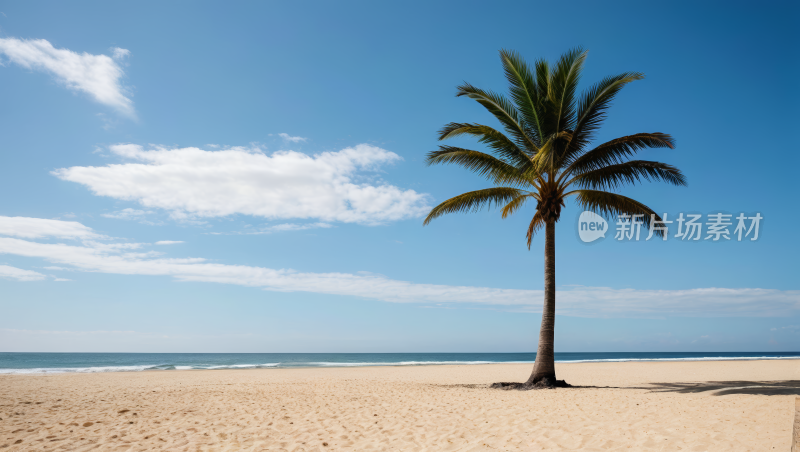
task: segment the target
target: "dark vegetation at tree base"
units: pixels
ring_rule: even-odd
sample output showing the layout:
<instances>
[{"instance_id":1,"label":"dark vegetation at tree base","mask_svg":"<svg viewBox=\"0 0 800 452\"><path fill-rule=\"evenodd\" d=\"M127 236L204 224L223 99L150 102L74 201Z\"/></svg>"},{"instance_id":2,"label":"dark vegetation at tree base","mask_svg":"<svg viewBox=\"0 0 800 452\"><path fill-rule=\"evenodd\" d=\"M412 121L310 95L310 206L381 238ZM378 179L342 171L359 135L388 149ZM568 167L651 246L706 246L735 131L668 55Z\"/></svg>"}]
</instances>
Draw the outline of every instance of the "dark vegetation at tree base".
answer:
<instances>
[{"instance_id":1,"label":"dark vegetation at tree base","mask_svg":"<svg viewBox=\"0 0 800 452\"><path fill-rule=\"evenodd\" d=\"M504 382L493 383L490 387L491 389L514 390L526 390L545 389L568 388L573 386L565 382L565 380L557 380L549 378L545 378L532 384L528 383Z\"/></svg>"}]
</instances>

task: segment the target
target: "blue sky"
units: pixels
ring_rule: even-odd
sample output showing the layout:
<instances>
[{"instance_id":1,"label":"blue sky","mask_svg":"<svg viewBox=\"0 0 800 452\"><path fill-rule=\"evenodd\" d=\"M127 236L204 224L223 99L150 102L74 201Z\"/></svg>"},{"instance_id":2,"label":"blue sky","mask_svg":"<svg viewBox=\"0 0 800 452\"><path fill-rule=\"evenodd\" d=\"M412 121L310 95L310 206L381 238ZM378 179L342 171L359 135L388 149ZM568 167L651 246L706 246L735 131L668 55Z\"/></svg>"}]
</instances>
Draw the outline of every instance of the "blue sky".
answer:
<instances>
[{"instance_id":1,"label":"blue sky","mask_svg":"<svg viewBox=\"0 0 800 452\"><path fill-rule=\"evenodd\" d=\"M638 132L666 132L677 140L676 150L648 150L642 156L682 168L689 187L648 184L621 190L663 213L761 214L759 240L617 242L611 237L586 245L576 235L579 207L569 203L557 228L557 302L556 351L797 351L800 344L800 288L797 284L798 216L793 171L799 162L793 129L798 121L797 4L721 3L573 2L568 5L460 2L316 2L188 3L29 2L0 5L0 184L4 194L0 220L0 351L397 352L512 352L536 350L543 282L543 237L527 250L524 235L533 208L504 221L496 211L444 217L423 228L426 209L452 196L488 186L481 178L456 167L425 167L424 155L437 147L436 131L449 121L496 123L477 103L453 96L461 81L501 92L506 90L497 50L514 49L530 61L542 57L552 60L576 45L589 50L582 88L606 75L639 70L648 77L623 89L596 142ZM458 140L457 145L480 149L474 141Z\"/></svg>"}]
</instances>

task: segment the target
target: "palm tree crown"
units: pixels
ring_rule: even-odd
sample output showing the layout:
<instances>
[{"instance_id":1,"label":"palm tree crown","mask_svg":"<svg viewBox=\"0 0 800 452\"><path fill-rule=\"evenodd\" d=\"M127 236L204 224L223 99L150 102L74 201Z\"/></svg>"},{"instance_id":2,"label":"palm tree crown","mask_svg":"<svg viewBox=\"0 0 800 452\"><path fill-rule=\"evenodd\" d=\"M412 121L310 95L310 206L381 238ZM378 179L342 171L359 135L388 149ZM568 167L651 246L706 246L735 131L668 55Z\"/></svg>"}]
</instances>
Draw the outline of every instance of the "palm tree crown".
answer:
<instances>
[{"instance_id":1,"label":"palm tree crown","mask_svg":"<svg viewBox=\"0 0 800 452\"><path fill-rule=\"evenodd\" d=\"M641 215L645 225L662 220L653 210L638 201L609 191L626 184L633 184L644 180L661 180L674 185L686 185L685 177L676 167L659 162L628 159L641 150L647 148L675 147L673 139L665 133L639 133L618 138L590 148L591 139L602 123L612 100L626 84L644 77L641 73L629 72L607 77L587 90L578 98L576 91L587 52L577 49L568 52L552 67L544 60L536 61L533 71L518 54L512 51L502 50L500 56L510 88L510 100L501 94L483 90L466 83L458 87L457 96L465 96L477 101L498 119L506 134L489 126L472 123L450 123L440 130L439 139L443 140L462 135L473 135L491 150L492 154L444 145L427 155L427 164L457 164L488 178L496 187L470 192L448 199L431 210L423 224L447 213L474 211L493 205L502 206L503 219L514 213L532 199L536 200L536 210L528 228L527 239L529 249L534 233L550 220L558 221L566 197L574 196L583 209L614 217L620 214Z\"/></svg>"},{"instance_id":2,"label":"palm tree crown","mask_svg":"<svg viewBox=\"0 0 800 452\"><path fill-rule=\"evenodd\" d=\"M536 232L545 227L545 277L543 315L535 368L525 387L552 386L559 384L555 377L553 347L555 312L555 223L559 220L566 198L573 196L580 207L613 218L623 215L640 215L645 227L663 220L653 210L638 201L612 192L623 185L653 180L676 185L686 185L685 177L677 168L660 162L630 159L634 154L646 148L674 148L674 140L665 133L641 133L620 137L592 147L591 143L617 93L627 84L644 77L642 73L632 72L606 77L578 96L577 88L587 53L580 48L565 53L553 67L544 60L537 60L532 68L514 51L501 50L500 57L509 84L510 98L465 83L457 88L457 95L473 99L487 109L501 124L503 132L492 127L474 123L449 123L440 130L439 140L465 135L472 135L489 148L489 153L444 145L426 155L428 164L457 164L487 178L495 187L468 192L449 199L434 207L424 221L426 225L434 219L447 213L476 211L484 207L502 206L502 217L506 218L521 209L528 201L536 200L536 207L527 231L528 249ZM664 229L654 227L654 233L661 236Z\"/></svg>"}]
</instances>

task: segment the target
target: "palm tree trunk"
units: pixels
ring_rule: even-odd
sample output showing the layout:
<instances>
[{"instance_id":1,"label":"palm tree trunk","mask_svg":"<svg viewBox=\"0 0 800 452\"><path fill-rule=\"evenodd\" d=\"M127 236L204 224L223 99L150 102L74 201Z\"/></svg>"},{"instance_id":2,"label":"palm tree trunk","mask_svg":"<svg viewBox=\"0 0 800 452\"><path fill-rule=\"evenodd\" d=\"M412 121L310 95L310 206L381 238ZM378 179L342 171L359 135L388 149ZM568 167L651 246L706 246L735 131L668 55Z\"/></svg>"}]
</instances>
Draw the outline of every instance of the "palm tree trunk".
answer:
<instances>
[{"instance_id":1,"label":"palm tree trunk","mask_svg":"<svg viewBox=\"0 0 800 452\"><path fill-rule=\"evenodd\" d=\"M544 303L536 358L533 371L525 386L531 385L541 382L549 387L557 383L554 365L554 334L556 293L555 278L555 221L551 220L546 222L545 259Z\"/></svg>"}]
</instances>

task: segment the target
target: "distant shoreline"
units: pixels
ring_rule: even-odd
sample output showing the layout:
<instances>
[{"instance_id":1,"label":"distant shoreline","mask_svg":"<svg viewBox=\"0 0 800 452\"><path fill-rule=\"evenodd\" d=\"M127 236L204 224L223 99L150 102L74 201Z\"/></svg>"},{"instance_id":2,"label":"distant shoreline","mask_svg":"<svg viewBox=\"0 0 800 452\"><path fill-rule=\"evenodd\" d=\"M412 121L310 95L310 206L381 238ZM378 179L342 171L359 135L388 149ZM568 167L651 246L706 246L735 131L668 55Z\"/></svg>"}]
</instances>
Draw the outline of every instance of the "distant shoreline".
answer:
<instances>
[{"instance_id":1,"label":"distant shoreline","mask_svg":"<svg viewBox=\"0 0 800 452\"><path fill-rule=\"evenodd\" d=\"M195 370L218 370L332 368L403 367L446 366L450 365L465 366L500 364L533 364L536 354L327 354L99 354L95 357L87 353L37 354L0 353L0 375L45 375L79 373L145 372ZM556 357L557 364L648 362L688 362L800 360L800 352L760 353L751 352L697 353L649 353L620 353L566 353ZM271 362L260 358L274 358ZM534 359L510 359L526 357Z\"/></svg>"}]
</instances>

